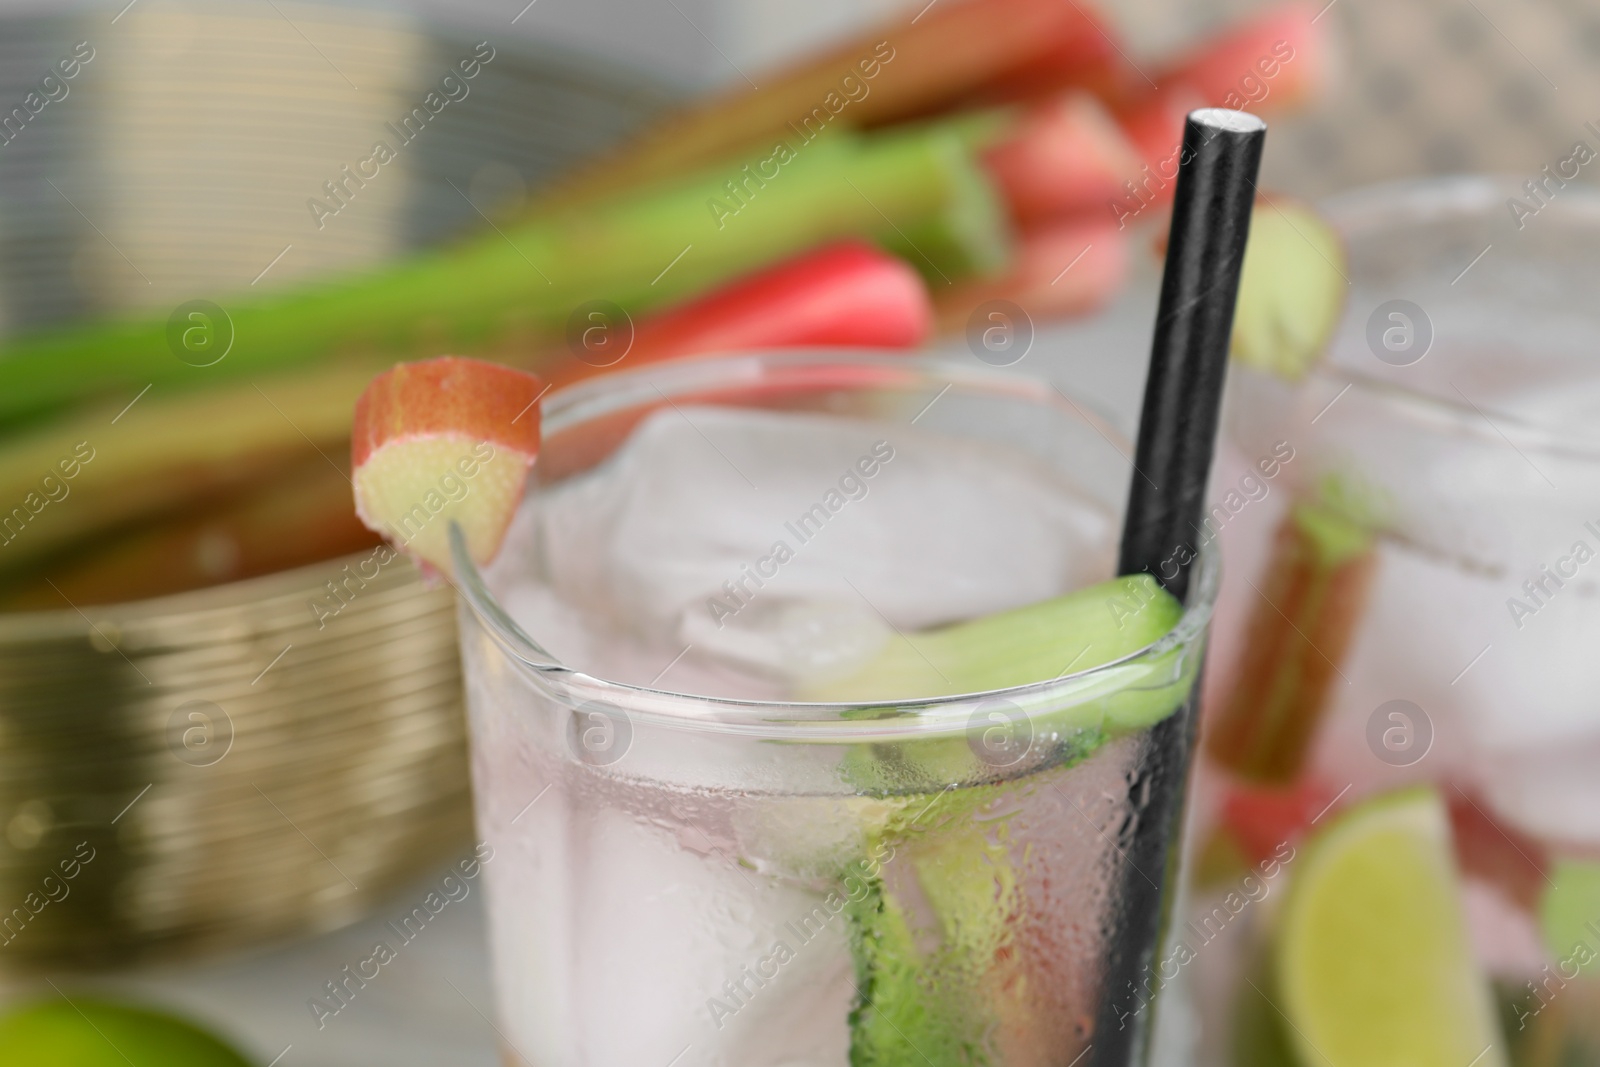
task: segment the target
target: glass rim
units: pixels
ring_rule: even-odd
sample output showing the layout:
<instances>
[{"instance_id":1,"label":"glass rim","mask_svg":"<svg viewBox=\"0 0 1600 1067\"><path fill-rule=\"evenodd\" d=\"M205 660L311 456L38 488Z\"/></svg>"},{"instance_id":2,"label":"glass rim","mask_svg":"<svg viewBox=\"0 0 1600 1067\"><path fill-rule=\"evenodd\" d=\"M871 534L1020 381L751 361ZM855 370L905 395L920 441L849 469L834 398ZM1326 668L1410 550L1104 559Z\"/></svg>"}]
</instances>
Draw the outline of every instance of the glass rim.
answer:
<instances>
[{"instance_id":1,"label":"glass rim","mask_svg":"<svg viewBox=\"0 0 1600 1067\"><path fill-rule=\"evenodd\" d=\"M687 693L601 678L566 666L545 650L504 611L469 555L460 527L452 521L450 535L457 589L464 604L524 676L549 694L575 706L599 701L644 722L688 731L750 735L776 740L859 743L947 733L958 723L963 733L974 710L988 702L1004 701L1023 707L1059 707L1076 693L1091 697L1139 661L1152 660L1200 639L1211 617L1220 583L1220 557L1215 537L1201 544L1191 574L1188 600L1177 623L1159 639L1118 659L1050 679L1007 688L930 697L865 701L752 700ZM839 384L853 388L913 383L984 388L996 394L1045 402L1077 415L1127 456L1126 443L1097 409L1045 380L937 358L848 348L696 357L607 375L551 392L541 426L562 429L654 399L670 401L675 393L766 381L762 371L797 372L801 380L823 385L822 370L847 367L856 374ZM886 717L844 719L844 711L882 710ZM859 376L863 368L876 372L868 379Z\"/></svg>"},{"instance_id":2,"label":"glass rim","mask_svg":"<svg viewBox=\"0 0 1600 1067\"><path fill-rule=\"evenodd\" d=\"M1495 442L1510 441L1515 447L1533 449L1545 455L1600 459L1600 439L1558 431L1515 413L1496 411L1492 420L1465 397L1457 400L1428 389L1403 384L1318 359L1296 386L1318 378L1341 390L1354 389L1388 411L1431 432ZM1507 196L1521 196L1524 178L1504 173L1446 175L1399 179L1369 184L1321 199L1316 206L1348 243L1365 231L1396 217L1409 224L1462 215L1478 217L1503 209ZM1600 189L1571 182L1552 207L1600 226ZM1236 366L1247 373L1271 377L1272 373Z\"/></svg>"}]
</instances>

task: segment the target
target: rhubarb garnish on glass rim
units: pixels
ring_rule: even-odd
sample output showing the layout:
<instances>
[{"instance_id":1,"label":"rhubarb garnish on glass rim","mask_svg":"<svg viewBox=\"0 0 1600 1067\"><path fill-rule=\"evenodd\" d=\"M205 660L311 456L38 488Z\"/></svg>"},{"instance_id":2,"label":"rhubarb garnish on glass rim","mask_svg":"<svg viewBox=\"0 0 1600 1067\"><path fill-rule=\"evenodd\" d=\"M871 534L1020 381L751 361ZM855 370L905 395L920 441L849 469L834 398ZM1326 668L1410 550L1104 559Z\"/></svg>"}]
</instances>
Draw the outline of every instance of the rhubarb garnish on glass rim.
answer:
<instances>
[{"instance_id":1,"label":"rhubarb garnish on glass rim","mask_svg":"<svg viewBox=\"0 0 1600 1067\"><path fill-rule=\"evenodd\" d=\"M373 379L356 403L352 439L352 462L356 512L364 523L415 558L445 574L450 574L449 527L460 525L471 558L481 564L494 558L521 498L528 473L537 456L540 437L539 401L545 387L537 376L504 365L450 356L400 364Z\"/></svg>"}]
</instances>

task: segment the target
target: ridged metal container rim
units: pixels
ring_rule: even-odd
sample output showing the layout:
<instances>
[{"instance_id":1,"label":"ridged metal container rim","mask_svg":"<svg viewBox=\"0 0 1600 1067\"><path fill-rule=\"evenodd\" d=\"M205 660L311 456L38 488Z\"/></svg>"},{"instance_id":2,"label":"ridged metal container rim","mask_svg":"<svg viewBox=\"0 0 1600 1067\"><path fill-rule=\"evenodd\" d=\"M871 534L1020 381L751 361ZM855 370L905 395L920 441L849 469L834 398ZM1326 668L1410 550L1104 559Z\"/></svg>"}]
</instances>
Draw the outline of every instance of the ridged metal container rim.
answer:
<instances>
[{"instance_id":1,"label":"ridged metal container rim","mask_svg":"<svg viewBox=\"0 0 1600 1067\"><path fill-rule=\"evenodd\" d=\"M310 564L298 568L140 600L101 605L0 613L0 645L91 636L99 622L123 624L248 606L302 593L314 595L322 590L321 582L347 565L369 558L375 549L368 550Z\"/></svg>"}]
</instances>

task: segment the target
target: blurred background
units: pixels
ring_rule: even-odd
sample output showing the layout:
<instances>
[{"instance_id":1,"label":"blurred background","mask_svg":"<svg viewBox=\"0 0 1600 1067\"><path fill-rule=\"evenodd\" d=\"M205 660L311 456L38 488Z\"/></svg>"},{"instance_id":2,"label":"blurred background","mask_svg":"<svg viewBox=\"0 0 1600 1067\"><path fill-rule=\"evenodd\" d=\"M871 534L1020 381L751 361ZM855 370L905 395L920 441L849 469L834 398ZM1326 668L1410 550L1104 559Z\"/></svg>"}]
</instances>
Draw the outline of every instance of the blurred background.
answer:
<instances>
[{"instance_id":1,"label":"blurred background","mask_svg":"<svg viewBox=\"0 0 1600 1067\"><path fill-rule=\"evenodd\" d=\"M307 1008L474 850L451 597L402 564L369 567L378 541L349 513L349 402L375 368L401 355L464 348L578 375L589 361L561 341L576 289L543 317L428 298L456 264L428 250L467 247L483 271L542 270L508 236L541 212L580 211L627 183L604 164L551 184L706 95L760 93L777 72L886 23L932 20L981 0L464 0L386 4L155 0L67 5L0 0L0 509L0 908L35 900L68 856L83 863L65 892L0 931L0 984L18 1001L67 989L173 1008L227 1037L261 1065L497 1063L479 889L439 911L402 957L330 1019ZM1600 139L1600 4L1563 0L1345 0L1304 4L1101 0L1079 45L1091 75L1040 80L1039 69L900 101L861 121L872 128L970 107L1077 100L997 168L1014 258L984 265L988 244L908 255L934 288L935 348L968 359L967 315L986 299L1018 303L1038 330L1022 371L1051 377L1133 432L1159 270L1160 195L1147 212L1130 187L1189 105L1258 106L1272 121L1262 189L1307 203L1381 180L1475 172L1512 175L1510 191ZM271 336L284 352L343 312L297 296L318 280L375 277L395 262L422 264L409 281L353 289L356 324L337 339L342 356L283 373L253 338ZM771 263L750 251L721 264L671 266L622 302L639 321ZM1027 172L1065 142L1100 165L1049 179L1078 190L1070 210L1031 202ZM1300 63L1253 71L1260 47L1288 36ZM401 338L376 324L395 307L418 308Z\"/></svg>"}]
</instances>

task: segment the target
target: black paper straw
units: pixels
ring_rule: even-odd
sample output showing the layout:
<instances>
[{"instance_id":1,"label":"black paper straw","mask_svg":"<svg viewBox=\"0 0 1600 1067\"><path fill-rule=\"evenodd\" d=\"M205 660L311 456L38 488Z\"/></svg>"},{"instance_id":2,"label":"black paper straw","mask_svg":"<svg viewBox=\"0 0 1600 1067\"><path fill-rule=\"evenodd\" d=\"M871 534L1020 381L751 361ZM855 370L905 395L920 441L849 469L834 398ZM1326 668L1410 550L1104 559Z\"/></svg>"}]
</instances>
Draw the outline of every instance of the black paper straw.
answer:
<instances>
[{"instance_id":1,"label":"black paper straw","mask_svg":"<svg viewBox=\"0 0 1600 1067\"><path fill-rule=\"evenodd\" d=\"M1252 115L1224 108L1191 112L1186 123L1166 259L1120 557L1119 574L1149 573L1181 602L1186 598L1213 455L1237 292L1266 125ZM1120 856L1125 862L1108 940L1101 1000L1089 1049L1091 1067L1131 1067L1147 1061L1155 1011L1150 999L1170 977L1156 957L1172 902L1174 871L1196 725L1199 677L1184 707L1152 728L1127 776L1127 803L1134 829Z\"/></svg>"},{"instance_id":2,"label":"black paper straw","mask_svg":"<svg viewBox=\"0 0 1600 1067\"><path fill-rule=\"evenodd\" d=\"M1138 437L1135 465L1120 551L1119 574L1149 573L1181 602L1186 596L1214 449L1237 294L1266 127L1254 114L1212 107L1187 115L1169 238Z\"/></svg>"}]
</instances>

